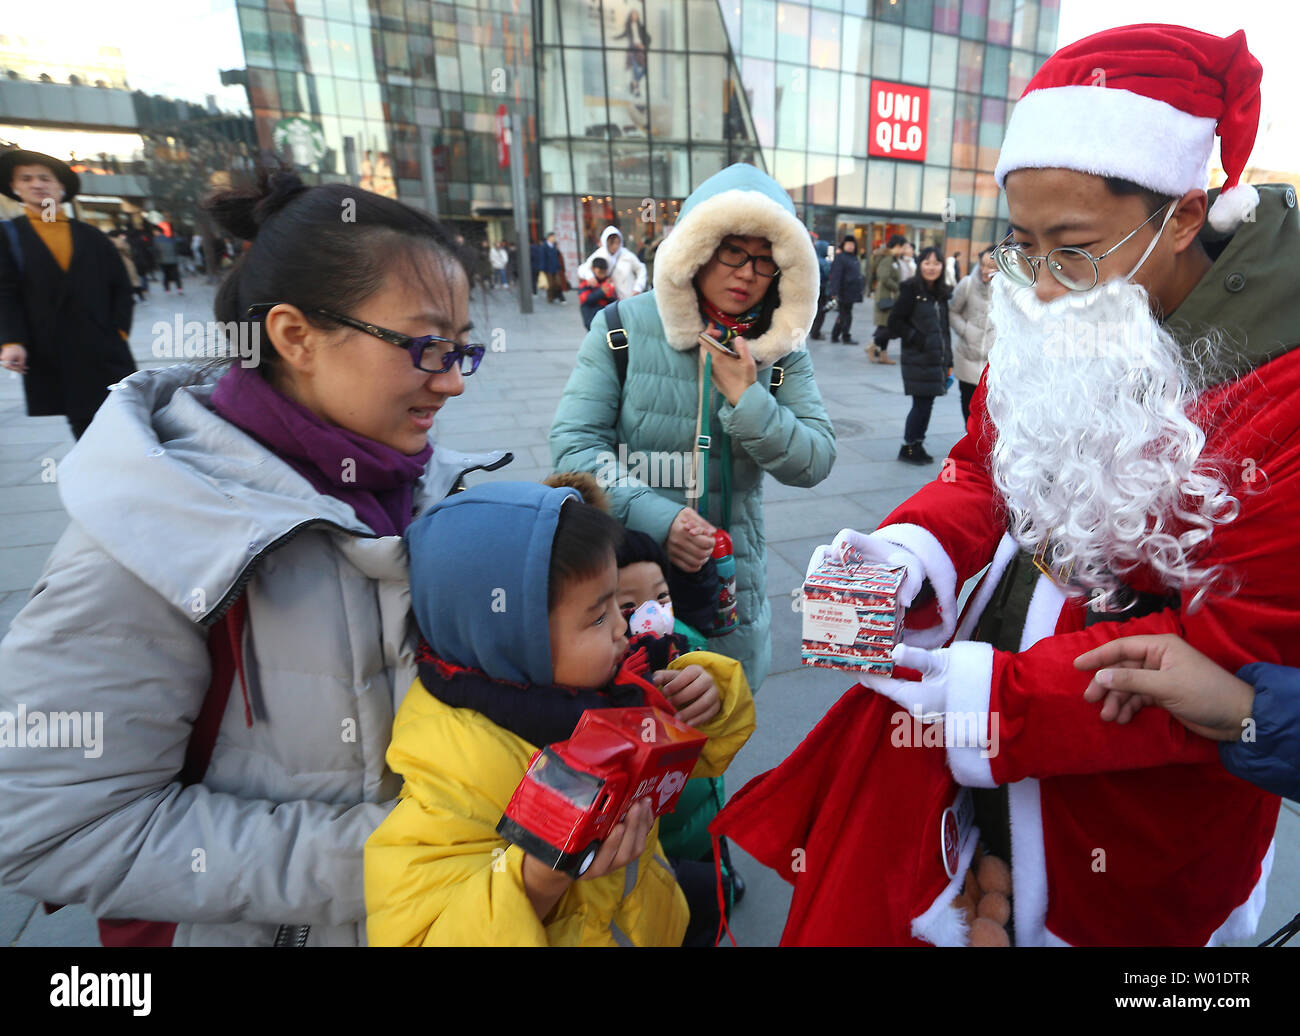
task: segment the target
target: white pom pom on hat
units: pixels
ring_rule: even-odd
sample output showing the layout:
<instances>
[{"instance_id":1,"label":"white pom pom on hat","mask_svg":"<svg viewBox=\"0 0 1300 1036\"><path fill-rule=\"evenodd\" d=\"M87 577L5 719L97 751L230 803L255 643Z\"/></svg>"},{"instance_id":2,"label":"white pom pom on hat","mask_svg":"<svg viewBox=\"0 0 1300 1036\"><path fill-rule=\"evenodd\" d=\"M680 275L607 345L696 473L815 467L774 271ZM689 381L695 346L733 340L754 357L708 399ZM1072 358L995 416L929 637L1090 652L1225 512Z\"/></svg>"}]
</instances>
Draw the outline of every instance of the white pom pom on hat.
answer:
<instances>
[{"instance_id":1,"label":"white pom pom on hat","mask_svg":"<svg viewBox=\"0 0 1300 1036\"><path fill-rule=\"evenodd\" d=\"M1176 196L1208 186L1208 165L1217 132L1226 182L1208 217L1213 227L1226 233L1244 219L1258 201L1258 191L1239 182L1259 128L1261 65L1248 51L1244 31L1223 38L1181 26L1149 23L1104 30L1053 53L1032 78L1013 111L994 174L1002 188L1008 173L1022 168L1062 168L1125 179L1160 193Z\"/></svg>"}]
</instances>

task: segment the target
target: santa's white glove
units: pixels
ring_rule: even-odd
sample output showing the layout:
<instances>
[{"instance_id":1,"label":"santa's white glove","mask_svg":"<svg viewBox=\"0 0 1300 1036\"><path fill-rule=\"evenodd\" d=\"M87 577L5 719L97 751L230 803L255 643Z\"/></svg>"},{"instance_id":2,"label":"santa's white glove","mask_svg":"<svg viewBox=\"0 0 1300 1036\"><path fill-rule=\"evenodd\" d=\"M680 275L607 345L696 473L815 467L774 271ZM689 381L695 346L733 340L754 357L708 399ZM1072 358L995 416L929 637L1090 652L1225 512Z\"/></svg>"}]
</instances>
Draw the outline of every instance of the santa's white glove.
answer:
<instances>
[{"instance_id":1,"label":"santa's white glove","mask_svg":"<svg viewBox=\"0 0 1300 1036\"><path fill-rule=\"evenodd\" d=\"M905 567L907 571L899 593L899 603L906 608L912 604L920 590L926 575L923 564L912 552L875 534L865 534L849 529L843 529L834 539L831 544L818 546L814 551L805 575L811 575L827 556L843 564L846 553L855 549L864 559L889 565Z\"/></svg>"},{"instance_id":2,"label":"santa's white glove","mask_svg":"<svg viewBox=\"0 0 1300 1036\"><path fill-rule=\"evenodd\" d=\"M861 676L860 682L893 700L910 711L920 710L921 716L939 720L948 707L951 667L951 648L928 650L899 643L893 649L892 654L895 665L921 672L923 679L917 682L866 674Z\"/></svg>"}]
</instances>

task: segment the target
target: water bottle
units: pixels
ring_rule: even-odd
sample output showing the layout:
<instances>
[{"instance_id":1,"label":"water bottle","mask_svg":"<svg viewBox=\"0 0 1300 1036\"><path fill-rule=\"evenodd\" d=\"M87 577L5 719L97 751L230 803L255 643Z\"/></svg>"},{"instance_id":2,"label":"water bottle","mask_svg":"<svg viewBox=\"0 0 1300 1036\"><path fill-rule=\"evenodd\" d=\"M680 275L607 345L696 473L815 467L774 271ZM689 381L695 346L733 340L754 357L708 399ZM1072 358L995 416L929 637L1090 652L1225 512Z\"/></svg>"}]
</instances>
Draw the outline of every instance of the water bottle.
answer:
<instances>
[{"instance_id":1,"label":"water bottle","mask_svg":"<svg viewBox=\"0 0 1300 1036\"><path fill-rule=\"evenodd\" d=\"M725 530L717 529L714 536L715 544L712 555L716 563L719 585L718 590L716 619L710 635L720 635L733 631L738 624L736 593L736 569L731 538Z\"/></svg>"}]
</instances>

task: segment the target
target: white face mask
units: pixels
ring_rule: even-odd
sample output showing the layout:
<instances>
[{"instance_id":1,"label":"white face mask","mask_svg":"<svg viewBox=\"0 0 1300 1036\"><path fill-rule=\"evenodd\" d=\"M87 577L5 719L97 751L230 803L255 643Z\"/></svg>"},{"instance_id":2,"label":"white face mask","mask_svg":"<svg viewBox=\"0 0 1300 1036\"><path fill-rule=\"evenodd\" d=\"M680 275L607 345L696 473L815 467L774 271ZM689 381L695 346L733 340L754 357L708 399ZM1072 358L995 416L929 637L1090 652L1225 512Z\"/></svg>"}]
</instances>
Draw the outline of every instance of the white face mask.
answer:
<instances>
[{"instance_id":1,"label":"white face mask","mask_svg":"<svg viewBox=\"0 0 1300 1036\"><path fill-rule=\"evenodd\" d=\"M629 636L634 637L648 632L656 636L663 636L672 633L674 625L674 615L671 600L662 603L652 600L648 600L640 605L633 613L629 620Z\"/></svg>"}]
</instances>

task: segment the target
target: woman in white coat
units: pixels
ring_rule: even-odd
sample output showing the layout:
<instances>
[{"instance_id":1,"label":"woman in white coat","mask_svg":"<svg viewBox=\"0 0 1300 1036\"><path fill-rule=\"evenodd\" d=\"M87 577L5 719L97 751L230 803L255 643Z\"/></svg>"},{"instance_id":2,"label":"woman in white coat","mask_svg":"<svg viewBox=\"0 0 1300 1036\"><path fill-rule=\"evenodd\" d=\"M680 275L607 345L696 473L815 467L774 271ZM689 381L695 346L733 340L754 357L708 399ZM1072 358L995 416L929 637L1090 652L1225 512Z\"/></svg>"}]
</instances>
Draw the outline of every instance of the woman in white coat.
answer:
<instances>
[{"instance_id":1,"label":"woman in white coat","mask_svg":"<svg viewBox=\"0 0 1300 1036\"><path fill-rule=\"evenodd\" d=\"M594 278L590 263L597 257L605 259L619 299L625 299L641 293L646 288L646 267L631 249L623 247L623 239L617 228L611 225L606 227L601 236L601 244L578 269L579 279L590 281Z\"/></svg>"},{"instance_id":2,"label":"woman in white coat","mask_svg":"<svg viewBox=\"0 0 1300 1036\"><path fill-rule=\"evenodd\" d=\"M59 466L58 488L71 521L0 649L0 715L76 716L79 745L35 748L0 750L0 885L40 901L88 906L106 945L357 945L365 942L363 843L394 806L401 782L384 764L395 711L415 676L404 531L414 513L447 495L468 469L500 467L510 454L461 455L428 442L435 414L455 395L484 353L463 343L469 283L457 248L437 221L390 199L342 184L305 188L292 174L276 173L257 191L226 193L213 207L224 229L251 242L218 292L214 315L261 347L249 359L214 369L185 363L133 375L115 387L89 431ZM339 222L339 208L350 200L355 222Z\"/></svg>"},{"instance_id":3,"label":"woman in white coat","mask_svg":"<svg viewBox=\"0 0 1300 1036\"><path fill-rule=\"evenodd\" d=\"M949 305L949 321L953 336L954 373L959 383L963 418L969 420L971 399L986 366L993 341L993 331L988 315L991 292L990 282L997 270L991 255L991 249L986 248L980 253L978 267L961 280Z\"/></svg>"}]
</instances>

